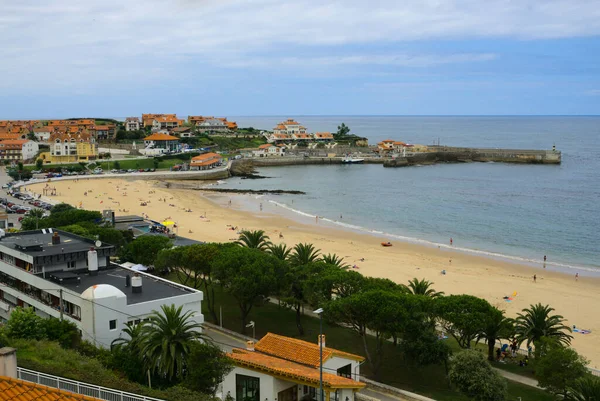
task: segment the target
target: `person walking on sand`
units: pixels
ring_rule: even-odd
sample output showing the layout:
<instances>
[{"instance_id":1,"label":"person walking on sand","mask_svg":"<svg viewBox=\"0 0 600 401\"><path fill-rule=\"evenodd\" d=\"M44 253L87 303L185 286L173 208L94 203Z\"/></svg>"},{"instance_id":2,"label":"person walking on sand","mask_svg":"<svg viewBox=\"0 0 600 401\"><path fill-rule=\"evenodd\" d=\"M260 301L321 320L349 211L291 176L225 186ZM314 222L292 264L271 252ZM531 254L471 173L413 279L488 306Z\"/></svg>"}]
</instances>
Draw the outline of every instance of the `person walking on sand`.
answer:
<instances>
[{"instance_id":1,"label":"person walking on sand","mask_svg":"<svg viewBox=\"0 0 600 401\"><path fill-rule=\"evenodd\" d=\"M545 254L543 258L544 263L546 263L547 259L547 257Z\"/></svg>"},{"instance_id":2,"label":"person walking on sand","mask_svg":"<svg viewBox=\"0 0 600 401\"><path fill-rule=\"evenodd\" d=\"M537 277L535 273L533 277L533 282L536 283Z\"/></svg>"},{"instance_id":3,"label":"person walking on sand","mask_svg":"<svg viewBox=\"0 0 600 401\"><path fill-rule=\"evenodd\" d=\"M453 240L451 236L450 241L450 242L451 247L453 244Z\"/></svg>"},{"instance_id":4,"label":"person walking on sand","mask_svg":"<svg viewBox=\"0 0 600 401\"><path fill-rule=\"evenodd\" d=\"M578 281L578 277L579 277L577 272L575 276L576 281Z\"/></svg>"}]
</instances>

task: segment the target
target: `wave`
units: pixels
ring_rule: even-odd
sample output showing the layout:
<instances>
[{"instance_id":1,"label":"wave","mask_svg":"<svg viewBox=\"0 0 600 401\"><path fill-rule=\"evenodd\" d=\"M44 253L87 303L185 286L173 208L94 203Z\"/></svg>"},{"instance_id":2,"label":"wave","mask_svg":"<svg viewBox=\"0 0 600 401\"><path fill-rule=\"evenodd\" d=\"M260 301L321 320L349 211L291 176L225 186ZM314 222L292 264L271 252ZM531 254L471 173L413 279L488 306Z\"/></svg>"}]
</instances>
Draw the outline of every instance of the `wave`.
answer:
<instances>
[{"instance_id":1,"label":"wave","mask_svg":"<svg viewBox=\"0 0 600 401\"><path fill-rule=\"evenodd\" d=\"M589 267L549 261L543 263L543 260L523 257L495 252L463 247L452 246L444 243L440 243L419 238L400 235L343 222L319 216L319 220L347 229L367 233L373 235L399 240L405 242L423 245L430 247L435 247L492 258L513 261L530 265L532 264L550 266L558 268L573 269L598 273L599 269L593 267ZM292 207L286 204L272 200L268 202L302 216L316 219L317 215L308 213Z\"/></svg>"}]
</instances>

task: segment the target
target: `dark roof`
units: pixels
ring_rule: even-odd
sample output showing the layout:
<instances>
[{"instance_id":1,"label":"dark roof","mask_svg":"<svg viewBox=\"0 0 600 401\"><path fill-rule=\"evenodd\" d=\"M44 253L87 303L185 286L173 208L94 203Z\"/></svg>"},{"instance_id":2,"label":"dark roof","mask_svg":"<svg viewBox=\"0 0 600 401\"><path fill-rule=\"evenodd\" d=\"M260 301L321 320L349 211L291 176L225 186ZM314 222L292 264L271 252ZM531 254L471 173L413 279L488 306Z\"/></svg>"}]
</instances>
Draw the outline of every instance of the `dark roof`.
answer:
<instances>
[{"instance_id":1,"label":"dark roof","mask_svg":"<svg viewBox=\"0 0 600 401\"><path fill-rule=\"evenodd\" d=\"M95 247L95 241L77 235L50 228L48 229L27 231L16 233L10 233L0 239L0 246L5 246L13 249L17 249L21 252L34 257L40 257L88 251L93 246L98 252L99 256L108 256L114 253L115 249L113 245L104 243L99 247ZM60 238L60 243L56 244L52 244L52 238L56 232Z\"/></svg>"},{"instance_id":2,"label":"dark roof","mask_svg":"<svg viewBox=\"0 0 600 401\"><path fill-rule=\"evenodd\" d=\"M112 264L110 269L103 270L99 270L97 276L91 276L86 273L78 274L79 280L65 280L60 284L65 288L71 290L80 294L93 285L104 284L112 285L125 293L127 297L127 304L134 304L178 296L192 293L192 290L187 290L182 287L159 280L149 275L142 275L142 293L133 293L131 287L125 287L127 274L133 277L134 272L117 266Z\"/></svg>"}]
</instances>

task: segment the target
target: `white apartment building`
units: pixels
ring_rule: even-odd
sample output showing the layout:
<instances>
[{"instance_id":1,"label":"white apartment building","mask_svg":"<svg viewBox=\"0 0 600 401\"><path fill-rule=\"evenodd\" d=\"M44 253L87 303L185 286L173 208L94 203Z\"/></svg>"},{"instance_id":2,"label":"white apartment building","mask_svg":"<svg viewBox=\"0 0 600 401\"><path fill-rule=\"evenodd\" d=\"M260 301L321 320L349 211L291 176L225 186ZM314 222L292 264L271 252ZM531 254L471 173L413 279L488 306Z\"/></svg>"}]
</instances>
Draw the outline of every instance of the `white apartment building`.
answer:
<instances>
[{"instance_id":1,"label":"white apartment building","mask_svg":"<svg viewBox=\"0 0 600 401\"><path fill-rule=\"evenodd\" d=\"M139 130L141 125L140 120L138 117L127 117L125 121L125 130L128 131L132 131Z\"/></svg>"},{"instance_id":2,"label":"white apartment building","mask_svg":"<svg viewBox=\"0 0 600 401\"><path fill-rule=\"evenodd\" d=\"M43 317L63 318L74 323L81 330L82 338L108 349L112 341L120 337L128 322L138 323L149 317L153 310L160 311L160 305L183 306L184 311L194 311L194 321L201 323L205 320L201 312L202 292L144 273L110 263L109 257L115 254L115 246L54 229L45 229L9 234L0 239L0 319L8 319L14 307L33 307L37 314Z\"/></svg>"}]
</instances>

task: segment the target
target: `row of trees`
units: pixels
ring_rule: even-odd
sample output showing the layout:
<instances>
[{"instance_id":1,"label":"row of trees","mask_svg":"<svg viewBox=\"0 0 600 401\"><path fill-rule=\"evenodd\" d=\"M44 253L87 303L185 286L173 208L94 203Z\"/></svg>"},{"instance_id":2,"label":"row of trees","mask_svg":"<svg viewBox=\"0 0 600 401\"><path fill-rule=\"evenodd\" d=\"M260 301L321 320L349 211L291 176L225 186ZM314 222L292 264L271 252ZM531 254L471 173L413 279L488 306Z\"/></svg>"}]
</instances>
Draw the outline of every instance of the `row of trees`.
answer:
<instances>
[{"instance_id":1,"label":"row of trees","mask_svg":"<svg viewBox=\"0 0 600 401\"><path fill-rule=\"evenodd\" d=\"M240 310L243 333L252 308L275 297L281 305L294 311L299 335L303 335L302 312L305 306L325 308L325 318L332 323L341 324L355 331L363 340L365 356L376 377L381 367L386 341L398 346L406 359L418 365L441 364L447 367L451 352L447 344L439 339L440 329L452 336L461 348L467 349L482 341L487 343L489 360L493 360L497 340L511 339L535 348L536 360L550 354L557 355L557 347L575 352L566 347L572 338L562 316L556 315L550 306L538 304L524 310L514 319L507 318L502 311L482 299L467 295L445 295L434 290L430 281L414 279L406 284L398 284L386 279L365 277L349 268L343 259L334 254L323 255L313 244L298 244L291 248L284 244L273 244L263 230L241 232L238 242L227 244L206 244L172 248L165 242L160 249L149 252L149 246L144 246L146 262L153 260L156 267L174 271L180 283L204 290L206 307L213 320L218 323L214 290L217 285L236 300ZM566 391L567 386L547 384L552 391ZM543 344L553 344L551 348Z\"/></svg>"}]
</instances>

